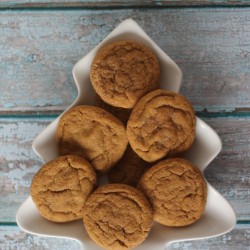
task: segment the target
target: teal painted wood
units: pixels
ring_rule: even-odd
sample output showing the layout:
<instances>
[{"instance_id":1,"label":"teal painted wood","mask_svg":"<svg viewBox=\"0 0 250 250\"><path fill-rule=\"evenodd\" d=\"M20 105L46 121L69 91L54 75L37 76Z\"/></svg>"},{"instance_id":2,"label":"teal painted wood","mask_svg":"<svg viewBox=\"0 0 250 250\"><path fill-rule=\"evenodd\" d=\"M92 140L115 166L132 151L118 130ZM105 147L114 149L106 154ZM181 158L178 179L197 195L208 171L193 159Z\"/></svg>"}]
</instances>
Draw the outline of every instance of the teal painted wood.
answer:
<instances>
[{"instance_id":1,"label":"teal painted wood","mask_svg":"<svg viewBox=\"0 0 250 250\"><path fill-rule=\"evenodd\" d=\"M77 242L72 240L63 239L49 238L31 235L21 231L18 227L14 226L0 226L0 249L5 250L17 249L42 250L79 250L79 246ZM250 227L244 228L236 228L229 233L221 236L209 239L194 241L184 242L172 243L168 249L169 250L181 249L186 250L195 250L199 249L206 250L218 250L216 249L225 250L249 250L249 241Z\"/></svg>"},{"instance_id":2,"label":"teal painted wood","mask_svg":"<svg viewBox=\"0 0 250 250\"><path fill-rule=\"evenodd\" d=\"M72 10L66 11L54 10L18 11L4 11L0 12L0 114L38 113L61 112L76 98L77 94L71 72L74 63L93 48L124 19L132 17L152 38L166 52L178 63L183 72L183 85L181 92L189 98L197 110L201 111L206 110L214 112L221 111L250 110L250 91L249 87L250 75L250 62L249 58L250 44L250 27L249 10L244 8L209 8L199 9L186 8L182 9L137 9L103 10Z\"/></svg>"},{"instance_id":3,"label":"teal painted wood","mask_svg":"<svg viewBox=\"0 0 250 250\"><path fill-rule=\"evenodd\" d=\"M236 250L234 249L241 250L250 250L249 241L250 229L248 225L247 227L243 228L236 228L230 232L221 236L205 240L203 240L180 242L173 243L168 250L198 250L196 249L203 250Z\"/></svg>"},{"instance_id":4,"label":"teal painted wood","mask_svg":"<svg viewBox=\"0 0 250 250\"><path fill-rule=\"evenodd\" d=\"M0 195L0 222L14 222L17 209L24 200L28 197L31 180L42 164L41 160L33 153L31 146L32 142L35 137L44 127L48 125L48 120L34 120L24 119L20 120L16 119L10 120L2 120L1 118L0 123Z\"/></svg>"},{"instance_id":5,"label":"teal painted wood","mask_svg":"<svg viewBox=\"0 0 250 250\"><path fill-rule=\"evenodd\" d=\"M13 249L27 250L79 250L79 245L76 241L67 239L53 238L36 236L28 234L19 229L17 226L1 226L0 224L0 249L3 250L15 250Z\"/></svg>"},{"instance_id":6,"label":"teal painted wood","mask_svg":"<svg viewBox=\"0 0 250 250\"><path fill-rule=\"evenodd\" d=\"M28 197L31 180L42 164L41 160L32 152L31 144L35 136L53 120L51 119L43 118L23 118L21 119L0 119L0 213L0 222L14 222L16 212L21 203ZM235 210L239 221L246 220L250 220L250 175L249 171L250 153L250 118L240 119L242 118L213 118L211 119L205 119L219 134L222 137L223 149L221 153L209 166L206 170L205 175L209 182L231 203Z\"/></svg>"},{"instance_id":7,"label":"teal painted wood","mask_svg":"<svg viewBox=\"0 0 250 250\"><path fill-rule=\"evenodd\" d=\"M233 6L250 5L249 0L127 0L129 1L121 0L97 0L93 1L87 0L57 0L53 1L49 0L20 0L15 1L1 0L0 3L0 8L26 8L43 7L47 8L58 7L101 7L120 7L143 6L151 7L176 6L216 6L220 5L221 6L229 6L227 5Z\"/></svg>"},{"instance_id":8,"label":"teal painted wood","mask_svg":"<svg viewBox=\"0 0 250 250\"><path fill-rule=\"evenodd\" d=\"M218 133L222 141L223 148L221 152L211 164L207 168L205 171L205 176L210 183L228 200L235 210L237 215L237 220L250 220L250 173L249 169L250 163L250 118L237 118L237 119L228 117L228 118L202 119L206 122Z\"/></svg>"}]
</instances>

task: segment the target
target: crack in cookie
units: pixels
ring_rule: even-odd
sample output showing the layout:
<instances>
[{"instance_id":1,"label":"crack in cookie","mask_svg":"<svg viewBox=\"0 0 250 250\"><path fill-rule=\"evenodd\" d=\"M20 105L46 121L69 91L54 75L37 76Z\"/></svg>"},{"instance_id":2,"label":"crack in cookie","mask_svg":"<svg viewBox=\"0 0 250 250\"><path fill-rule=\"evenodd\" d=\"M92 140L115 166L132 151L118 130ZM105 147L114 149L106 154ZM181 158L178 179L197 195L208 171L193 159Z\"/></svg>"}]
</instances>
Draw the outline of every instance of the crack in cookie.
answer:
<instances>
[{"instance_id":1,"label":"crack in cookie","mask_svg":"<svg viewBox=\"0 0 250 250\"><path fill-rule=\"evenodd\" d=\"M56 222L66 222L82 218L83 214L83 207L87 198L94 188L96 181L96 175L91 165L85 159L71 155L59 157L43 165L33 178L30 190L32 199L41 215L48 220Z\"/></svg>"},{"instance_id":2,"label":"crack in cookie","mask_svg":"<svg viewBox=\"0 0 250 250\"><path fill-rule=\"evenodd\" d=\"M192 106L186 98L176 93L161 89L158 89L147 94L138 101L133 110L127 123L127 136L130 144L134 151L144 160L150 162L154 162L168 155L174 156L184 152L191 146L194 140L195 136L196 117Z\"/></svg>"},{"instance_id":3,"label":"crack in cookie","mask_svg":"<svg viewBox=\"0 0 250 250\"><path fill-rule=\"evenodd\" d=\"M158 60L153 52L145 46L133 41L117 41L101 48L98 52L92 63L90 73L90 78L93 86L96 92L104 102L116 107L128 108L132 108L135 104L142 96L158 87L160 75L160 68Z\"/></svg>"},{"instance_id":4,"label":"crack in cookie","mask_svg":"<svg viewBox=\"0 0 250 250\"><path fill-rule=\"evenodd\" d=\"M84 212L83 221L88 234L92 240L105 249L120 250L130 249L140 244L147 236L150 230L152 223L152 210L147 200L139 190L124 184L108 184L98 188L98 189L89 196L84 207Z\"/></svg>"},{"instance_id":5,"label":"crack in cookie","mask_svg":"<svg viewBox=\"0 0 250 250\"><path fill-rule=\"evenodd\" d=\"M104 173L114 166L122 156L128 144L125 128L122 122L105 110L98 107L82 105L81 106L77 106L66 112L61 118L58 125L56 133L56 140L61 155L73 154L87 159L93 166L98 173Z\"/></svg>"},{"instance_id":6,"label":"crack in cookie","mask_svg":"<svg viewBox=\"0 0 250 250\"><path fill-rule=\"evenodd\" d=\"M137 186L148 199L154 211L154 220L166 226L184 226L189 225L197 221L202 215L205 209L207 194L207 190L206 183L200 171L188 161L180 158L171 158L173 159L164 160L151 167L141 178Z\"/></svg>"}]
</instances>

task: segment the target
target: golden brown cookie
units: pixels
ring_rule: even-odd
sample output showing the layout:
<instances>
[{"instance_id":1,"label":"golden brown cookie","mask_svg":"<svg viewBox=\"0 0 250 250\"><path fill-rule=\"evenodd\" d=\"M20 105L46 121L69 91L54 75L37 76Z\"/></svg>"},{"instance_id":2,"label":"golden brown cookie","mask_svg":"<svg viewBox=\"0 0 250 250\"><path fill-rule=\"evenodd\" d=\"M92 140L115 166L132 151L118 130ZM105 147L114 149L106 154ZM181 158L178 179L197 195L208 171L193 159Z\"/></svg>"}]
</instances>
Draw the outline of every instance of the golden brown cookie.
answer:
<instances>
[{"instance_id":1,"label":"golden brown cookie","mask_svg":"<svg viewBox=\"0 0 250 250\"><path fill-rule=\"evenodd\" d=\"M103 101L113 106L125 108L132 108L135 104L142 96L158 87L160 75L160 67L157 59L154 53L150 49L143 45L133 41L122 40L111 43L101 48L98 52L92 63L90 73L90 78L93 86L97 94L101 97Z\"/></svg>"},{"instance_id":2,"label":"golden brown cookie","mask_svg":"<svg viewBox=\"0 0 250 250\"><path fill-rule=\"evenodd\" d=\"M164 160L151 167L141 178L139 182L138 187L148 199L154 211L154 220L164 225L171 226L185 226L193 223L201 217L205 209L207 194L207 190L206 183L201 172L188 161L180 158L174 158L172 159Z\"/></svg>"},{"instance_id":3,"label":"golden brown cookie","mask_svg":"<svg viewBox=\"0 0 250 250\"><path fill-rule=\"evenodd\" d=\"M133 109L128 109L117 107L112 106L106 103L97 95L96 95L94 103L94 107L95 106L102 108L110 113L116 117L126 125L129 118L130 114L132 110Z\"/></svg>"},{"instance_id":4,"label":"golden brown cookie","mask_svg":"<svg viewBox=\"0 0 250 250\"><path fill-rule=\"evenodd\" d=\"M122 157L126 149L128 141L127 140L125 128L122 122L108 112L98 107L84 105L80 106L76 106L64 114L61 118L58 125L56 133L56 140L61 155L71 154L81 156L87 159L93 166L98 173L104 173L114 166L118 160Z\"/></svg>"},{"instance_id":5,"label":"golden brown cookie","mask_svg":"<svg viewBox=\"0 0 250 250\"><path fill-rule=\"evenodd\" d=\"M95 243L107 250L121 250L130 249L137 246L145 240L151 228L153 216L152 215L152 210L148 202L142 193L138 190L130 186L123 184L109 184L102 186L90 195L85 204L84 211L83 221L88 234Z\"/></svg>"},{"instance_id":6,"label":"golden brown cookie","mask_svg":"<svg viewBox=\"0 0 250 250\"><path fill-rule=\"evenodd\" d=\"M86 199L93 190L96 182L96 175L90 163L84 159L73 155L68 155L59 157L43 165L33 178L30 190L32 199L40 213L43 217L51 221L58 222L65 222L83 218L83 209Z\"/></svg>"},{"instance_id":7,"label":"golden brown cookie","mask_svg":"<svg viewBox=\"0 0 250 250\"><path fill-rule=\"evenodd\" d=\"M149 167L149 163L140 158L131 148L132 147L128 146L122 158L108 173L108 179L110 183L121 183L125 184L136 187L140 178L143 174Z\"/></svg>"},{"instance_id":8,"label":"golden brown cookie","mask_svg":"<svg viewBox=\"0 0 250 250\"><path fill-rule=\"evenodd\" d=\"M177 93L161 89L159 89L149 93L140 99L133 109L127 124L127 136L130 144L134 151L143 159L149 162L153 162L167 156L168 154L172 156L179 154L187 150L193 143L195 136L196 120L195 113L192 106L186 98Z\"/></svg>"}]
</instances>

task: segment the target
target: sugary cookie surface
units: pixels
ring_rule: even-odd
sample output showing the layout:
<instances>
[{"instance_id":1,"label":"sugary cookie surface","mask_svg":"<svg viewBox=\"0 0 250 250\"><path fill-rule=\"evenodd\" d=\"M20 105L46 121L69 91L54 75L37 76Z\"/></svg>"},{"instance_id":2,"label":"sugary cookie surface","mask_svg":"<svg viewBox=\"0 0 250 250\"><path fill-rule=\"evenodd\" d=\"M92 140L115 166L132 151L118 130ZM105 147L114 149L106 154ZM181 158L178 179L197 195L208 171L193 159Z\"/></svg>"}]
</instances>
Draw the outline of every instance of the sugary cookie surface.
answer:
<instances>
[{"instance_id":1,"label":"sugary cookie surface","mask_svg":"<svg viewBox=\"0 0 250 250\"><path fill-rule=\"evenodd\" d=\"M127 136L130 144L134 151L143 159L149 162L153 162L169 155L175 155L186 151L193 143L195 136L195 131L196 119L194 111L191 105L186 98L176 93L161 89L158 89L147 94L141 98L135 106L131 114L127 124Z\"/></svg>"},{"instance_id":2,"label":"sugary cookie surface","mask_svg":"<svg viewBox=\"0 0 250 250\"><path fill-rule=\"evenodd\" d=\"M105 249L112 250L122 250L134 248L140 244L147 236L150 230L152 223L152 211L148 202L139 190L124 184L108 184L99 188L88 197L84 209L84 214L83 219L85 227L92 240Z\"/></svg>"},{"instance_id":3,"label":"sugary cookie surface","mask_svg":"<svg viewBox=\"0 0 250 250\"><path fill-rule=\"evenodd\" d=\"M201 217L205 209L207 194L207 189L206 184L201 172L189 162L180 158L173 158L171 159L161 161L149 169L142 177L139 182L138 187L148 199L153 209L154 216L154 220L166 226L185 226L193 223Z\"/></svg>"},{"instance_id":4,"label":"sugary cookie surface","mask_svg":"<svg viewBox=\"0 0 250 250\"><path fill-rule=\"evenodd\" d=\"M98 107L84 105L77 106L65 113L61 118L58 125L56 135L57 144L61 155L72 154L86 158L93 166L98 173L105 173L121 158L126 149L128 141L127 140L125 128L122 122L106 111Z\"/></svg>"},{"instance_id":5,"label":"sugary cookie surface","mask_svg":"<svg viewBox=\"0 0 250 250\"><path fill-rule=\"evenodd\" d=\"M88 196L93 191L96 181L96 175L90 163L79 157L71 155L59 157L45 164L41 168L33 178L30 190L32 199L36 205L41 215L50 221L59 222L66 222L82 218L83 214L83 207Z\"/></svg>"},{"instance_id":6,"label":"sugary cookie surface","mask_svg":"<svg viewBox=\"0 0 250 250\"><path fill-rule=\"evenodd\" d=\"M90 78L93 86L97 94L101 97L103 101L115 107L132 108L139 99L145 94L157 88L159 83L160 71L160 67L156 56L150 49L143 45L133 41L116 41L118 42L111 43L101 48L98 52L91 65Z\"/></svg>"}]
</instances>

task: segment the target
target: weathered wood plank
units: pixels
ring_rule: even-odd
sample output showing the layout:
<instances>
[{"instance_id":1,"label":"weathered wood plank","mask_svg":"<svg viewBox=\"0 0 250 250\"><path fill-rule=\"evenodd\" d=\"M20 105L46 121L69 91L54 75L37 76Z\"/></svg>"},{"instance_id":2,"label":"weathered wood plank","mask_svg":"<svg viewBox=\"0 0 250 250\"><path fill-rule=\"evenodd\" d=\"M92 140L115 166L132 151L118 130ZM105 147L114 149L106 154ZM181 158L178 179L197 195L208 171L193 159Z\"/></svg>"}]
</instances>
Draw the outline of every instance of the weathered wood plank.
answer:
<instances>
[{"instance_id":1,"label":"weathered wood plank","mask_svg":"<svg viewBox=\"0 0 250 250\"><path fill-rule=\"evenodd\" d=\"M171 244L169 250L181 249L186 250L195 250L199 249L206 250L235 250L233 249L242 250L249 250L250 248L249 243L250 227L245 227L247 228L236 228L230 232L221 236L205 240L192 241L188 242L189 241L183 242L178 242Z\"/></svg>"},{"instance_id":2,"label":"weathered wood plank","mask_svg":"<svg viewBox=\"0 0 250 250\"><path fill-rule=\"evenodd\" d=\"M208 167L205 171L205 175L208 181L228 200L235 210L237 215L238 220L250 220L250 170L249 172L250 164L250 118L240 118L236 119L228 117L229 118L203 119L215 129L221 138L223 146L222 151L218 156Z\"/></svg>"},{"instance_id":3,"label":"weathered wood plank","mask_svg":"<svg viewBox=\"0 0 250 250\"><path fill-rule=\"evenodd\" d=\"M0 173L0 222L14 222L17 209L22 202L26 199L29 194L29 189L32 178L41 165L41 160L36 157L32 151L31 147L31 143L33 139L41 130L47 126L51 119L41 119L24 118L20 119L0 119ZM223 144L223 149L221 153L211 164L206 170L205 174L208 180L231 204L236 212L238 220L250 220L250 174L249 170L250 156L250 118L239 119L235 118L215 118L210 119L205 119L221 136Z\"/></svg>"},{"instance_id":4,"label":"weathered wood plank","mask_svg":"<svg viewBox=\"0 0 250 250\"><path fill-rule=\"evenodd\" d=\"M0 178L0 222L14 222L17 209L20 205L27 197L29 194L29 189L33 175L37 172L41 164L41 160L32 152L31 144L36 134L42 130L48 124L48 120L31 121L23 119L22 120L16 119L10 120L0 120L0 170L1 173Z\"/></svg>"},{"instance_id":5,"label":"weathered wood plank","mask_svg":"<svg viewBox=\"0 0 250 250\"><path fill-rule=\"evenodd\" d=\"M126 7L141 6L152 7L185 6L235 6L250 5L249 0L142 0L126 0L128 1L122 0L97 0L93 1L87 0L53 0L55 1L47 0L20 0L16 1L0 0L0 8L46 8L61 7L65 8L80 7Z\"/></svg>"},{"instance_id":6,"label":"weathered wood plank","mask_svg":"<svg viewBox=\"0 0 250 250\"><path fill-rule=\"evenodd\" d=\"M5 114L27 112L61 112L74 100L77 95L71 72L73 65L103 39L117 25L126 18L132 17L158 44L164 50L178 63L184 73L182 93L190 99L197 110L222 111L245 110L249 112L250 104L249 86L250 74L250 62L249 58L250 44L250 27L249 10L245 8L224 8L212 9L208 8L200 9L130 9L110 10L38 11L0 11L0 28L1 32L0 41L0 113Z\"/></svg>"},{"instance_id":7,"label":"weathered wood plank","mask_svg":"<svg viewBox=\"0 0 250 250\"><path fill-rule=\"evenodd\" d=\"M78 250L79 246L77 242L72 240L41 237L28 234L22 231L16 226L0 226L0 249L4 250L17 249L42 250ZM210 239L194 241L180 242L174 243L170 245L169 250L179 249L190 250L194 249L211 250L219 249L222 250L249 250L249 243L250 227L244 228L236 228L230 232L224 235Z\"/></svg>"},{"instance_id":8,"label":"weathered wood plank","mask_svg":"<svg viewBox=\"0 0 250 250\"><path fill-rule=\"evenodd\" d=\"M37 236L25 233L16 226L0 226L0 249L5 250L19 249L26 250L26 249L33 250L79 250L79 244L75 241L73 240L56 238L44 237Z\"/></svg>"}]
</instances>

